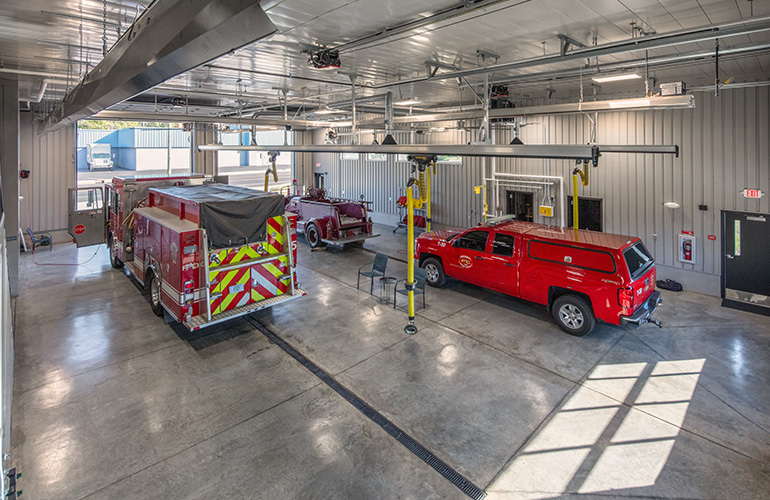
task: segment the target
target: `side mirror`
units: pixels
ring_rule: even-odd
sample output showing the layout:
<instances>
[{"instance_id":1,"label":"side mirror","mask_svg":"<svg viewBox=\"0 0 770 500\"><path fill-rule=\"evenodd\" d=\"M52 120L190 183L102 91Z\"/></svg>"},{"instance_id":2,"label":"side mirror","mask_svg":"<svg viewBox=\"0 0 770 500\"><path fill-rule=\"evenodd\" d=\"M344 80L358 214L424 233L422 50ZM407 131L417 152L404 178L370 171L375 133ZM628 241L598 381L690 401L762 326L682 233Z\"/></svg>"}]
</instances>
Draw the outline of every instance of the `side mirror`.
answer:
<instances>
[{"instance_id":1,"label":"side mirror","mask_svg":"<svg viewBox=\"0 0 770 500\"><path fill-rule=\"evenodd\" d=\"M451 243L452 247L458 247L459 238L455 238Z\"/></svg>"}]
</instances>

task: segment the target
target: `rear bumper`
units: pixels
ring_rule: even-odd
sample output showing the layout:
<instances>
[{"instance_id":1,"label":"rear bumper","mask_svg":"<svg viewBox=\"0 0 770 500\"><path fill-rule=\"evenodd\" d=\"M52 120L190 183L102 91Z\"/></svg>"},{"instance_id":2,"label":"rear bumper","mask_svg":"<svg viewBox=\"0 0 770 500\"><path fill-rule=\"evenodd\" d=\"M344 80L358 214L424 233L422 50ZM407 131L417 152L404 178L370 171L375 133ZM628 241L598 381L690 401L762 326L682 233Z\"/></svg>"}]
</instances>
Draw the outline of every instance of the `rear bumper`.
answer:
<instances>
[{"instance_id":1,"label":"rear bumper","mask_svg":"<svg viewBox=\"0 0 770 500\"><path fill-rule=\"evenodd\" d=\"M633 314L629 316L620 316L620 325L625 326L632 326L637 327L649 322L657 307L662 301L662 297L660 291L654 291L643 304L635 310Z\"/></svg>"},{"instance_id":2,"label":"rear bumper","mask_svg":"<svg viewBox=\"0 0 770 500\"><path fill-rule=\"evenodd\" d=\"M363 241L368 238L377 237L381 234L371 234L363 233L358 235L336 239L322 239L321 241L327 244L335 246L341 246L345 244L354 242Z\"/></svg>"}]
</instances>

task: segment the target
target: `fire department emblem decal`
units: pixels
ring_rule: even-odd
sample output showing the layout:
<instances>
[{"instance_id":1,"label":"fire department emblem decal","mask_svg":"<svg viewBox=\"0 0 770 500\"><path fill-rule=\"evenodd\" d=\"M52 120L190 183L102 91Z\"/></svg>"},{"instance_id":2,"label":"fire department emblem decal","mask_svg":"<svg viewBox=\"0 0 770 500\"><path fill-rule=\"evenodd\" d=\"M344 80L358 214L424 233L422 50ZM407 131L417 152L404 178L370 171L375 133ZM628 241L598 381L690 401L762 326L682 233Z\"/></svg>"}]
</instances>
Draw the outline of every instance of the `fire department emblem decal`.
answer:
<instances>
[{"instance_id":1,"label":"fire department emblem decal","mask_svg":"<svg viewBox=\"0 0 770 500\"><path fill-rule=\"evenodd\" d=\"M459 263L461 267L466 268L471 268L473 263L471 258L467 256L461 256L459 259Z\"/></svg>"}]
</instances>

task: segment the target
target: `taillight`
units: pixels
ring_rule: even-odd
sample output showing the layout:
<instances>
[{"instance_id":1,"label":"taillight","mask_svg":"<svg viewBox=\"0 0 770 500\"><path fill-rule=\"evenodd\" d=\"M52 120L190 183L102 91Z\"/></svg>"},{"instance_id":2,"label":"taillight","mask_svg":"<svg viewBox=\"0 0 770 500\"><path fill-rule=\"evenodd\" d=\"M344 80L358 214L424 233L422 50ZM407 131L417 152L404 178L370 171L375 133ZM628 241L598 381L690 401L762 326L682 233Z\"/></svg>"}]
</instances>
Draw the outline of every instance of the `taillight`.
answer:
<instances>
[{"instance_id":1,"label":"taillight","mask_svg":"<svg viewBox=\"0 0 770 500\"><path fill-rule=\"evenodd\" d=\"M193 303L194 299L195 285L193 280L189 280L184 283L184 293L185 295L184 300L185 304L190 305Z\"/></svg>"},{"instance_id":2,"label":"taillight","mask_svg":"<svg viewBox=\"0 0 770 500\"><path fill-rule=\"evenodd\" d=\"M632 309L634 305L634 293L632 287L628 287L624 288L618 288L618 303L620 307L627 309Z\"/></svg>"}]
</instances>

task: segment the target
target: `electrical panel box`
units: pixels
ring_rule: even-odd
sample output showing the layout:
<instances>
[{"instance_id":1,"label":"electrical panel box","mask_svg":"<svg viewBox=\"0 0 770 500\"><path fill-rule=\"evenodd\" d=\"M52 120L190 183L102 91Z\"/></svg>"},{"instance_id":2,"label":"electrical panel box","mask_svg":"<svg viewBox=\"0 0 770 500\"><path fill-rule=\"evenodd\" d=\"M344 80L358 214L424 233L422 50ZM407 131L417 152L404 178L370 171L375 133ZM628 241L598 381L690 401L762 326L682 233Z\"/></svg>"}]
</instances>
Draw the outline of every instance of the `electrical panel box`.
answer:
<instances>
[{"instance_id":1,"label":"electrical panel box","mask_svg":"<svg viewBox=\"0 0 770 500\"><path fill-rule=\"evenodd\" d=\"M553 217L553 207L551 206L550 206L543 205L539 206L539 213L541 216L548 217Z\"/></svg>"},{"instance_id":2,"label":"electrical panel box","mask_svg":"<svg viewBox=\"0 0 770 500\"><path fill-rule=\"evenodd\" d=\"M685 94L687 90L685 82L679 81L681 82L664 83L660 84L661 96L666 96L681 95Z\"/></svg>"}]
</instances>

